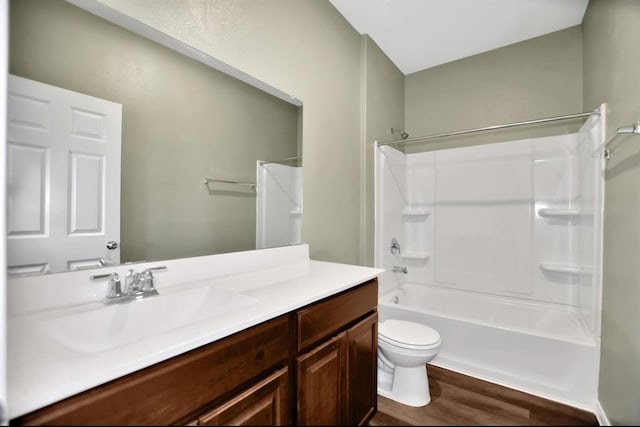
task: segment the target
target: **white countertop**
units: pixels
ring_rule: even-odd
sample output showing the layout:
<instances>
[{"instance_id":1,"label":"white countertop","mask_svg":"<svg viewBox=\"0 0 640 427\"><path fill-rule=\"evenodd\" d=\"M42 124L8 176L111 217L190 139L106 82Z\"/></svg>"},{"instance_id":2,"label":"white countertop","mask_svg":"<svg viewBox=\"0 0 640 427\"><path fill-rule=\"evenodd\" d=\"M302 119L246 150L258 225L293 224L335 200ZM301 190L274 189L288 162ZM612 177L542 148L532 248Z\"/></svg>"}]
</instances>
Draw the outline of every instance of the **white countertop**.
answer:
<instances>
[{"instance_id":1,"label":"white countertop","mask_svg":"<svg viewBox=\"0 0 640 427\"><path fill-rule=\"evenodd\" d=\"M114 379L214 341L342 291L376 277L385 270L373 268L310 260L298 257L294 263L273 264L263 269L218 277L204 278L186 283L187 287L206 286L231 290L256 298L258 302L226 313L103 351L91 353L81 353L60 345L53 345L50 339L45 339L34 325L49 317L55 316L57 310L85 310L92 305L101 306L101 302L95 301L77 305L10 316L8 320L8 392L9 418L11 419ZM158 283L158 290L166 295L183 290L179 285L161 287Z\"/></svg>"}]
</instances>

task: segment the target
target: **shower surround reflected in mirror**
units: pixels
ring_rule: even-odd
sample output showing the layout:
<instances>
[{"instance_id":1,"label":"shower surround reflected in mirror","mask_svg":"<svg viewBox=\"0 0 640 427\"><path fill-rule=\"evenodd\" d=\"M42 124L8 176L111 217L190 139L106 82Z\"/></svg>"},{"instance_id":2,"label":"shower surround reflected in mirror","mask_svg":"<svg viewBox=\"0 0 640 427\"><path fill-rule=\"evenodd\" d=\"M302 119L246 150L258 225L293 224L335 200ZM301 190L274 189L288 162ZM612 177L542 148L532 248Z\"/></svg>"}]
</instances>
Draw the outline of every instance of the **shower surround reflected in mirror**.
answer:
<instances>
[{"instance_id":1,"label":"shower surround reflected in mirror","mask_svg":"<svg viewBox=\"0 0 640 427\"><path fill-rule=\"evenodd\" d=\"M185 45L171 49L116 25L63 0L41 1L21 0L10 2L9 72L14 75L122 105L119 236L101 236L102 230L93 231L101 241L99 255L60 267L42 266L39 272L48 273L71 269L100 267L100 260L126 263L190 257L255 249L257 241L257 202L259 190L232 184L204 184L205 177L227 181L257 183L256 166L258 161L300 157L300 102L247 76L241 81L206 64L225 65ZM300 236L290 237L290 229L286 238L272 240L273 244L284 245L301 241ZM8 236L8 256L13 257L12 240L18 241L21 236ZM117 183L117 179L104 180L104 192ZM197 61L176 51L197 53ZM13 272L34 274L15 265ZM111 240L117 242L117 248L109 250L107 246ZM295 220L301 224L301 208ZM50 220L43 214L40 219L45 223ZM168 39L159 33L152 38ZM40 259L30 264L46 263ZM69 234L68 220L64 232Z\"/></svg>"}]
</instances>

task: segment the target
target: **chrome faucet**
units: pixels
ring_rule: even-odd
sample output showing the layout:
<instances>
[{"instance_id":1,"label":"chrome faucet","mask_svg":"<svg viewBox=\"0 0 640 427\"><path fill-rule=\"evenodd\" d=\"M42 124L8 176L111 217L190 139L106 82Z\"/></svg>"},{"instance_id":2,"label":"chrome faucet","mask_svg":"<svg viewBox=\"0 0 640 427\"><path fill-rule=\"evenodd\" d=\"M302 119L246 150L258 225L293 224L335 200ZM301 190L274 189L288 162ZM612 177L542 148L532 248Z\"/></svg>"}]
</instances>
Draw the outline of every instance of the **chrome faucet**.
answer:
<instances>
[{"instance_id":1,"label":"chrome faucet","mask_svg":"<svg viewBox=\"0 0 640 427\"><path fill-rule=\"evenodd\" d=\"M151 267L146 269L141 272L136 272L130 268L125 277L125 285L123 289L119 275L116 272L90 276L91 280L110 278L106 296L101 300L105 304L109 304L141 299L151 296L159 294L154 283L154 277L152 271L162 270L166 270L166 266L160 266L156 267Z\"/></svg>"},{"instance_id":2,"label":"chrome faucet","mask_svg":"<svg viewBox=\"0 0 640 427\"><path fill-rule=\"evenodd\" d=\"M393 272L401 272L405 274L409 273L408 272L408 268L405 266L393 266L392 269Z\"/></svg>"},{"instance_id":3,"label":"chrome faucet","mask_svg":"<svg viewBox=\"0 0 640 427\"><path fill-rule=\"evenodd\" d=\"M125 276L125 293L130 296L136 296L141 294L141 277L142 273L136 272L130 268Z\"/></svg>"},{"instance_id":4,"label":"chrome faucet","mask_svg":"<svg viewBox=\"0 0 640 427\"><path fill-rule=\"evenodd\" d=\"M400 264L401 256L401 252L400 245L398 241L394 236L391 241L390 250L392 254L395 254L398 262L396 263ZM408 271L408 270L406 266L395 265L393 266L392 267L392 271L395 272L401 272L407 275Z\"/></svg>"}]
</instances>

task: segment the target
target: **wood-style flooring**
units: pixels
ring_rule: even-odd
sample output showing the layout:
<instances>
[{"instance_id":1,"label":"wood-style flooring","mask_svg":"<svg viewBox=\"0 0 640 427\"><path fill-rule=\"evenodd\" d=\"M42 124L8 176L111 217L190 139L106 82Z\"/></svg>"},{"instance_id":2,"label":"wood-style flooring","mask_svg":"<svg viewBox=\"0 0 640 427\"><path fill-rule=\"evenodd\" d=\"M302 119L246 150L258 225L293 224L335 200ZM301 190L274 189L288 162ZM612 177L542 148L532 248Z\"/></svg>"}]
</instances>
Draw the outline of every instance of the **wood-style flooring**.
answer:
<instances>
[{"instance_id":1,"label":"wood-style flooring","mask_svg":"<svg viewBox=\"0 0 640 427\"><path fill-rule=\"evenodd\" d=\"M417 408L404 405L378 395L378 413L369 421L369 426L454 426L490 425L551 426L569 425L578 426L598 426L597 418L592 413L458 373L432 365L428 365L429 386L431 395L431 402L426 406Z\"/></svg>"}]
</instances>

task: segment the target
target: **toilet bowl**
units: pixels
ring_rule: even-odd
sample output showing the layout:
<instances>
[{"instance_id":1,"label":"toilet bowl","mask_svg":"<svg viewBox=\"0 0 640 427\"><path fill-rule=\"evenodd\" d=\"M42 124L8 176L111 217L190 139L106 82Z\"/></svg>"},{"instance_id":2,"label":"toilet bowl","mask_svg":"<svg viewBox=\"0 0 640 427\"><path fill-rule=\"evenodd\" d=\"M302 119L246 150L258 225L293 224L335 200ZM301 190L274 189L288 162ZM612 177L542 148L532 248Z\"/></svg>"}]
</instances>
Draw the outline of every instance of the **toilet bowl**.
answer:
<instances>
[{"instance_id":1,"label":"toilet bowl","mask_svg":"<svg viewBox=\"0 0 640 427\"><path fill-rule=\"evenodd\" d=\"M439 333L433 329L420 323L395 319L389 319L379 323L378 332L378 394L407 405L417 407L426 405L431 401L426 368L426 364L434 358L440 349L441 341Z\"/></svg>"}]
</instances>

